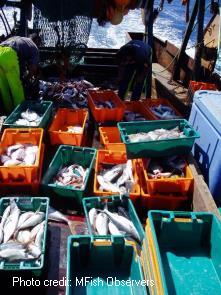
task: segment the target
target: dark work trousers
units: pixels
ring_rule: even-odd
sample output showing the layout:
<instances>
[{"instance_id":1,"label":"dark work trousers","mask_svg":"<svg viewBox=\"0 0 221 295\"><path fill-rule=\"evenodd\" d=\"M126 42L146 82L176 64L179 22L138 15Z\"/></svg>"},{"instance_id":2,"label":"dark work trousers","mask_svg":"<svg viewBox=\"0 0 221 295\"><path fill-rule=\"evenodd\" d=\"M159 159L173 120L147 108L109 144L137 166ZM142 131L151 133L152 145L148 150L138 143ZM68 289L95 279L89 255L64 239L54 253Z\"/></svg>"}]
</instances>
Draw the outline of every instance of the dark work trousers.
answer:
<instances>
[{"instance_id":1,"label":"dark work trousers","mask_svg":"<svg viewBox=\"0 0 221 295\"><path fill-rule=\"evenodd\" d=\"M144 83L145 80L148 73L148 68L144 66L138 66L135 64L129 64L127 65L119 66L119 87L118 94L121 99L125 99L124 98L127 92L129 85L132 81L133 78L133 87L132 91L131 100L139 100L143 89Z\"/></svg>"}]
</instances>

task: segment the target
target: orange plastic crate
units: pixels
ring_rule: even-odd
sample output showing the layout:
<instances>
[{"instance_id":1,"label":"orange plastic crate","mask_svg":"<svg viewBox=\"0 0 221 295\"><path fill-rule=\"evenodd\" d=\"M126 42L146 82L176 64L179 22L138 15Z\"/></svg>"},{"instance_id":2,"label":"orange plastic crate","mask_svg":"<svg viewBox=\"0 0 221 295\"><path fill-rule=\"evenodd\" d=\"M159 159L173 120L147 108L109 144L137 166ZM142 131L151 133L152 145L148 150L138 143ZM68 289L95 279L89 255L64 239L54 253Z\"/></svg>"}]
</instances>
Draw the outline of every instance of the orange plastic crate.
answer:
<instances>
[{"instance_id":1,"label":"orange plastic crate","mask_svg":"<svg viewBox=\"0 0 221 295\"><path fill-rule=\"evenodd\" d=\"M147 190L146 185L143 179L141 177L141 206L143 210L152 210L156 209L163 210L182 210L186 208L189 204L190 200L189 196L179 195L170 193L163 195L164 194L159 194L151 195L147 193Z\"/></svg>"},{"instance_id":2,"label":"orange plastic crate","mask_svg":"<svg viewBox=\"0 0 221 295\"><path fill-rule=\"evenodd\" d=\"M146 107L145 107L143 102L141 101L125 101L124 104L125 104L126 110L139 113L145 118L147 119L145 120L151 120L152 118L149 113Z\"/></svg>"},{"instance_id":3,"label":"orange plastic crate","mask_svg":"<svg viewBox=\"0 0 221 295\"><path fill-rule=\"evenodd\" d=\"M10 167L0 166L0 181L4 182L8 182L13 181L20 179L26 179L29 183L33 181L32 180L37 178L38 172L40 165L40 158L42 151L42 147L43 129L38 128L36 129L5 129L1 139L0 148L0 155L4 153L5 149L9 146L19 143L24 144L30 144L37 145L39 149L36 158L35 164L31 166L14 166Z\"/></svg>"},{"instance_id":4,"label":"orange plastic crate","mask_svg":"<svg viewBox=\"0 0 221 295\"><path fill-rule=\"evenodd\" d=\"M99 185L97 181L97 176L102 168L102 163L118 164L122 164L127 162L127 156L125 152L109 151L103 150L99 150L97 153L96 163L95 166L94 187L94 194L98 196L104 196L115 195L117 194L110 191L100 191L99 189ZM139 201L140 197L140 188L138 176L137 166L135 160L132 161L133 171L133 175L136 182L130 194L130 199L135 203Z\"/></svg>"},{"instance_id":5,"label":"orange plastic crate","mask_svg":"<svg viewBox=\"0 0 221 295\"><path fill-rule=\"evenodd\" d=\"M174 111L177 116L181 116L179 117L182 118L182 116L170 102L166 99L156 98L158 99L147 99L142 101L143 105L146 107L147 111L148 114L150 119L155 120L160 120L160 118L155 115L151 110L151 107L156 107L160 105L163 105L171 107Z\"/></svg>"},{"instance_id":6,"label":"orange plastic crate","mask_svg":"<svg viewBox=\"0 0 221 295\"><path fill-rule=\"evenodd\" d=\"M0 191L2 195L12 194L16 193L17 194L23 193L21 194L38 194L39 192L42 174L43 167L43 163L45 147L43 143L42 146L42 151L40 159L40 166L39 168L37 177L30 182L29 182L25 179L18 181L0 182Z\"/></svg>"},{"instance_id":7,"label":"orange plastic crate","mask_svg":"<svg viewBox=\"0 0 221 295\"><path fill-rule=\"evenodd\" d=\"M147 159L141 159L139 160L141 172L143 174L144 178L144 182L146 183L147 191L149 194L162 193L178 193L185 194L191 192L193 192L194 179L190 168L186 162L185 173L185 177L169 178L152 179L149 177L146 169L148 161Z\"/></svg>"},{"instance_id":8,"label":"orange plastic crate","mask_svg":"<svg viewBox=\"0 0 221 295\"><path fill-rule=\"evenodd\" d=\"M60 145L65 144L70 145L81 146L84 134L85 127L88 116L88 111L83 109L77 110L70 109L64 108L60 108L57 112L49 129L50 141L52 145ZM76 134L67 132L67 127L70 126L75 126L77 125L81 127L82 127L82 133Z\"/></svg>"},{"instance_id":9,"label":"orange plastic crate","mask_svg":"<svg viewBox=\"0 0 221 295\"><path fill-rule=\"evenodd\" d=\"M119 129L116 127L99 127L100 138L100 142L104 145L107 150L115 151L119 151L126 152L126 148L124 143L121 141Z\"/></svg>"},{"instance_id":10,"label":"orange plastic crate","mask_svg":"<svg viewBox=\"0 0 221 295\"><path fill-rule=\"evenodd\" d=\"M109 121L121 121L124 115L125 107L125 106L119 97L114 91L110 90L88 90L88 103L91 111L96 122L100 122L101 123ZM94 102L94 101L101 101L113 101L116 107L112 109L104 108L103 109L97 108Z\"/></svg>"}]
</instances>

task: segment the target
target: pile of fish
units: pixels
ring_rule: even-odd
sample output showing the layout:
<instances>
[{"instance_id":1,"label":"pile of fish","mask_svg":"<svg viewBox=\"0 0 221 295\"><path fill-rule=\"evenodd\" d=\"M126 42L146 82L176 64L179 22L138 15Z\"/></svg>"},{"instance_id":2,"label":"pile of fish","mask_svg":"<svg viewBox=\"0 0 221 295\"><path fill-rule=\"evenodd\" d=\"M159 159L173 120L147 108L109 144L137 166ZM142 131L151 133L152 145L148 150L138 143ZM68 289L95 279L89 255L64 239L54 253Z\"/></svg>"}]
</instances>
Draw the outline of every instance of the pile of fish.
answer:
<instances>
[{"instance_id":1,"label":"pile of fish","mask_svg":"<svg viewBox=\"0 0 221 295\"><path fill-rule=\"evenodd\" d=\"M38 126L41 121L42 117L34 111L29 109L21 113L21 115L22 116L13 123L19 126L19 125L36 127L37 126Z\"/></svg>"},{"instance_id":2,"label":"pile of fish","mask_svg":"<svg viewBox=\"0 0 221 295\"><path fill-rule=\"evenodd\" d=\"M80 81L58 82L53 82L55 83L50 82L40 81L40 90L39 95L44 99L48 99L56 102L60 104L70 105L71 107L76 109L83 108L87 108L87 89L95 87L91 83L85 80L80 80Z\"/></svg>"},{"instance_id":3,"label":"pile of fish","mask_svg":"<svg viewBox=\"0 0 221 295\"><path fill-rule=\"evenodd\" d=\"M136 228L135 227L133 223L129 218L128 214L124 208L119 206L117 209L117 212L110 212L107 208L107 206L105 206L104 210L100 210L95 208L90 209L89 213L88 211L89 217L89 221L92 228L94 234L102 235L106 235L110 233L112 235L128 235L135 240L139 242L140 242L140 238Z\"/></svg>"},{"instance_id":4,"label":"pile of fish","mask_svg":"<svg viewBox=\"0 0 221 295\"><path fill-rule=\"evenodd\" d=\"M18 143L18 144L13 145L6 148L5 153L0 156L0 162L1 166L30 166L34 165L38 151L38 146L31 144L22 144Z\"/></svg>"},{"instance_id":5,"label":"pile of fish","mask_svg":"<svg viewBox=\"0 0 221 295\"><path fill-rule=\"evenodd\" d=\"M107 191L115 193L124 194L129 194L133 188L135 183L134 176L133 178L132 162L133 161L129 160L124 164L120 164L116 165L110 164L102 164L103 168L99 173L97 176L97 179L99 186L100 184L99 191Z\"/></svg>"},{"instance_id":6,"label":"pile of fish","mask_svg":"<svg viewBox=\"0 0 221 295\"><path fill-rule=\"evenodd\" d=\"M182 157L176 156L171 156L173 157L155 158L154 158L149 161L147 161L147 165L146 168L148 175L149 178L153 179L166 178L170 178L185 177L185 169L186 165L185 161Z\"/></svg>"},{"instance_id":7,"label":"pile of fish","mask_svg":"<svg viewBox=\"0 0 221 295\"><path fill-rule=\"evenodd\" d=\"M81 134L83 133L83 128L80 126L76 126L78 125L74 126L69 126L67 127L67 131L68 133Z\"/></svg>"},{"instance_id":8,"label":"pile of fish","mask_svg":"<svg viewBox=\"0 0 221 295\"><path fill-rule=\"evenodd\" d=\"M167 130L169 129L164 129L162 128L147 132L148 133L142 132L128 135L130 142L134 142L151 141L161 140L174 139L186 137L182 131L180 131L178 126L173 129Z\"/></svg>"},{"instance_id":9,"label":"pile of fish","mask_svg":"<svg viewBox=\"0 0 221 295\"><path fill-rule=\"evenodd\" d=\"M94 99L94 103L96 107L101 109L105 108L112 109L116 107L114 102L110 100L109 101L95 100Z\"/></svg>"},{"instance_id":10,"label":"pile of fish","mask_svg":"<svg viewBox=\"0 0 221 295\"><path fill-rule=\"evenodd\" d=\"M174 119L178 119L181 117L177 115L176 115L175 111L170 107L165 105L161 105L161 104L158 106L154 106L150 108L154 115L160 119L165 120Z\"/></svg>"},{"instance_id":11,"label":"pile of fish","mask_svg":"<svg viewBox=\"0 0 221 295\"><path fill-rule=\"evenodd\" d=\"M76 189L83 189L85 185L85 180L88 172L88 168L85 169L81 166L76 164L72 164L74 165L67 166L61 169L55 177L54 180L54 184L61 186L71 186Z\"/></svg>"},{"instance_id":12,"label":"pile of fish","mask_svg":"<svg viewBox=\"0 0 221 295\"><path fill-rule=\"evenodd\" d=\"M28 211L23 213L18 207L14 199L12 199L9 206L5 209L1 218L0 229L0 260L6 260L12 262L16 261L35 260L40 258L42 251L42 241L44 233L45 225L45 213L38 211L34 212L32 211Z\"/></svg>"},{"instance_id":13,"label":"pile of fish","mask_svg":"<svg viewBox=\"0 0 221 295\"><path fill-rule=\"evenodd\" d=\"M146 119L145 117L141 115L141 113L129 111L130 110L126 110L125 113L123 120L124 121L130 122L131 121L145 121Z\"/></svg>"}]
</instances>

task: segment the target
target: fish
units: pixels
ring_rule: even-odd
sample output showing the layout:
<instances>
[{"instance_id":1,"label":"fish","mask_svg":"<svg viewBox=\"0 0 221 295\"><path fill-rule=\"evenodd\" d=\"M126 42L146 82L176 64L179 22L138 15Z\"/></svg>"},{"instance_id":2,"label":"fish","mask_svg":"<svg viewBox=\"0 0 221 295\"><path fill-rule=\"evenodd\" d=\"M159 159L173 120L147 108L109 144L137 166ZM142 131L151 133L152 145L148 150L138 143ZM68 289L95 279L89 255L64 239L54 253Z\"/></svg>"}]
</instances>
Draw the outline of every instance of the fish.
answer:
<instances>
[{"instance_id":1,"label":"fish","mask_svg":"<svg viewBox=\"0 0 221 295\"><path fill-rule=\"evenodd\" d=\"M33 126L38 126L42 118L38 113L30 109L27 109L21 113L19 118L14 122L14 124L20 126L18 125L30 126L35 127Z\"/></svg>"},{"instance_id":2,"label":"fish","mask_svg":"<svg viewBox=\"0 0 221 295\"><path fill-rule=\"evenodd\" d=\"M96 219L98 214L96 209L94 208L92 208L88 213L90 223L93 230L94 231L96 231Z\"/></svg>"},{"instance_id":3,"label":"fish","mask_svg":"<svg viewBox=\"0 0 221 295\"><path fill-rule=\"evenodd\" d=\"M44 228L45 222L45 220L43 221L35 226L35 227L32 228L30 236L31 240L34 240L35 239L38 232L43 226Z\"/></svg>"},{"instance_id":4,"label":"fish","mask_svg":"<svg viewBox=\"0 0 221 295\"><path fill-rule=\"evenodd\" d=\"M16 229L18 222L20 213L20 209L17 206L14 200L12 200L10 204L10 214L7 219L4 225L4 227L3 231L4 235L3 242L5 243L10 240L10 239L13 235Z\"/></svg>"},{"instance_id":5,"label":"fish","mask_svg":"<svg viewBox=\"0 0 221 295\"><path fill-rule=\"evenodd\" d=\"M110 101L105 100L107 101L95 100L94 99L94 103L96 107L97 108L101 108L101 109L105 108L112 109L116 107L114 102L110 100Z\"/></svg>"},{"instance_id":6,"label":"fish","mask_svg":"<svg viewBox=\"0 0 221 295\"><path fill-rule=\"evenodd\" d=\"M18 231L16 238L16 240L20 243L24 244L28 244L31 240L31 232L28 230L22 230Z\"/></svg>"},{"instance_id":7,"label":"fish","mask_svg":"<svg viewBox=\"0 0 221 295\"><path fill-rule=\"evenodd\" d=\"M35 214L33 211L29 211L27 212L26 212L20 215L18 223L17 227L18 225L18 228L29 218Z\"/></svg>"},{"instance_id":8,"label":"fish","mask_svg":"<svg viewBox=\"0 0 221 295\"><path fill-rule=\"evenodd\" d=\"M32 243L29 243L31 244L28 244L27 248L29 252L33 257L37 259L38 258L39 258L42 253L40 247L39 248L36 244Z\"/></svg>"},{"instance_id":9,"label":"fish","mask_svg":"<svg viewBox=\"0 0 221 295\"><path fill-rule=\"evenodd\" d=\"M48 220L50 220L60 222L64 222L68 224L69 222L68 218L62 214L62 213L51 207L49 207L48 216Z\"/></svg>"},{"instance_id":10,"label":"fish","mask_svg":"<svg viewBox=\"0 0 221 295\"><path fill-rule=\"evenodd\" d=\"M178 119L182 117L178 115L177 116L174 110L170 107L165 105L160 104L159 106L155 106L151 107L150 108L154 115L160 119L164 120L173 119Z\"/></svg>"},{"instance_id":11,"label":"fish","mask_svg":"<svg viewBox=\"0 0 221 295\"><path fill-rule=\"evenodd\" d=\"M120 231L124 232L128 234L138 241L139 242L140 242L140 238L138 233L134 225L131 221L126 218L122 216L117 215L112 213L106 209L105 209L102 211L100 211L108 216L108 217L114 224L118 229Z\"/></svg>"},{"instance_id":12,"label":"fish","mask_svg":"<svg viewBox=\"0 0 221 295\"><path fill-rule=\"evenodd\" d=\"M127 110L126 109L123 119L123 121L131 122L132 121L144 121L147 119L140 113L131 111Z\"/></svg>"},{"instance_id":13,"label":"fish","mask_svg":"<svg viewBox=\"0 0 221 295\"><path fill-rule=\"evenodd\" d=\"M83 167L79 165L73 164L74 165L66 166L58 171L57 175L54 178L54 184L61 186L71 186L77 189L83 189L85 185L85 181L89 170L87 169L89 168L84 169Z\"/></svg>"},{"instance_id":14,"label":"fish","mask_svg":"<svg viewBox=\"0 0 221 295\"><path fill-rule=\"evenodd\" d=\"M129 160L125 163L112 166L111 167L110 169L105 169L101 170L97 176L97 181L100 186L99 190L106 191L110 191L114 193L127 194L132 190L135 183L135 181L133 175L133 171L132 162L133 161Z\"/></svg>"},{"instance_id":15,"label":"fish","mask_svg":"<svg viewBox=\"0 0 221 295\"><path fill-rule=\"evenodd\" d=\"M17 230L25 229L31 227L33 227L39 223L40 223L44 220L45 216L45 213L43 212L36 212L35 214L31 216L23 222Z\"/></svg>"},{"instance_id":16,"label":"fish","mask_svg":"<svg viewBox=\"0 0 221 295\"><path fill-rule=\"evenodd\" d=\"M146 168L147 174L149 178L154 179L177 177L185 177L185 170L186 164L184 159L178 156L171 156L173 157L154 158L147 162L146 164Z\"/></svg>"},{"instance_id":17,"label":"fish","mask_svg":"<svg viewBox=\"0 0 221 295\"><path fill-rule=\"evenodd\" d=\"M99 235L107 235L108 231L108 218L106 214L102 213L102 212L98 214L96 220L96 229Z\"/></svg>"},{"instance_id":18,"label":"fish","mask_svg":"<svg viewBox=\"0 0 221 295\"><path fill-rule=\"evenodd\" d=\"M122 216L128 219L129 221L129 217L127 212L124 207L118 206L117 211L118 209L118 215Z\"/></svg>"},{"instance_id":19,"label":"fish","mask_svg":"<svg viewBox=\"0 0 221 295\"><path fill-rule=\"evenodd\" d=\"M44 235L44 224L39 230L37 233L36 237L35 238L35 242L34 242L36 246L40 249L41 249L42 240Z\"/></svg>"},{"instance_id":20,"label":"fish","mask_svg":"<svg viewBox=\"0 0 221 295\"><path fill-rule=\"evenodd\" d=\"M35 258L33 256L28 254L25 249L20 249L8 248L0 251L0 258L3 258L9 261L26 260L30 260Z\"/></svg>"},{"instance_id":21,"label":"fish","mask_svg":"<svg viewBox=\"0 0 221 295\"><path fill-rule=\"evenodd\" d=\"M18 249L25 249L25 245L14 240L9 240L9 241L0 245L0 251L2 250L9 249L13 249L11 248Z\"/></svg>"},{"instance_id":22,"label":"fish","mask_svg":"<svg viewBox=\"0 0 221 295\"><path fill-rule=\"evenodd\" d=\"M81 134L83 133L83 128L80 126L69 126L68 125L67 130L68 133Z\"/></svg>"},{"instance_id":23,"label":"fish","mask_svg":"<svg viewBox=\"0 0 221 295\"><path fill-rule=\"evenodd\" d=\"M9 146L5 149L5 153L1 155L0 160L0 164L7 167L12 166L18 166L22 165L27 166L31 166L35 164L37 154L39 149L38 146L31 144L18 144L10 146Z\"/></svg>"},{"instance_id":24,"label":"fish","mask_svg":"<svg viewBox=\"0 0 221 295\"><path fill-rule=\"evenodd\" d=\"M70 106L75 109L86 108L88 108L88 99L87 101L88 89L95 87L91 83L85 80L74 81L62 82L47 82L40 80L40 86L39 95L44 99L48 100L48 99L53 101L59 104L59 105L64 104Z\"/></svg>"},{"instance_id":25,"label":"fish","mask_svg":"<svg viewBox=\"0 0 221 295\"><path fill-rule=\"evenodd\" d=\"M161 140L170 139L182 138L186 136L184 134L182 131L181 132L177 126L176 128L168 130L169 129L164 129L162 128L151 131L146 133L144 132L142 132L134 134L129 134L128 137L130 142L134 142L151 141Z\"/></svg>"},{"instance_id":26,"label":"fish","mask_svg":"<svg viewBox=\"0 0 221 295\"><path fill-rule=\"evenodd\" d=\"M10 214L11 209L11 205L8 205L4 211L1 219L1 223L0 223L3 228L4 226L4 225L7 219ZM10 203L12 202L11 200Z\"/></svg>"},{"instance_id":27,"label":"fish","mask_svg":"<svg viewBox=\"0 0 221 295\"><path fill-rule=\"evenodd\" d=\"M116 225L115 225L111 220L108 224L109 231L111 235L121 235L122 234L118 229Z\"/></svg>"},{"instance_id":28,"label":"fish","mask_svg":"<svg viewBox=\"0 0 221 295\"><path fill-rule=\"evenodd\" d=\"M3 227L0 223L0 245L2 243L4 234L3 231Z\"/></svg>"}]
</instances>

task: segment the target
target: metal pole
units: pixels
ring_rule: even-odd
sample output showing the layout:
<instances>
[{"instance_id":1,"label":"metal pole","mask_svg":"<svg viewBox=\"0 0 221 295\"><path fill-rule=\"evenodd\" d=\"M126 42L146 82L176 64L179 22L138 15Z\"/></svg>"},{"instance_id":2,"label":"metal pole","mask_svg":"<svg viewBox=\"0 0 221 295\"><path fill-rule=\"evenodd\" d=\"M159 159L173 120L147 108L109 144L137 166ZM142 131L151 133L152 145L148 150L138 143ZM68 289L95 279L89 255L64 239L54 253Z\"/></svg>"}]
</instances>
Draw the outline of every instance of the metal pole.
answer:
<instances>
[{"instance_id":1,"label":"metal pole","mask_svg":"<svg viewBox=\"0 0 221 295\"><path fill-rule=\"evenodd\" d=\"M153 14L154 0L149 0L145 9L145 31L147 34L147 42L148 44L152 49L153 52ZM146 98L151 98L152 80L152 61L150 61L150 64L148 74L146 78L145 92Z\"/></svg>"},{"instance_id":2,"label":"metal pole","mask_svg":"<svg viewBox=\"0 0 221 295\"><path fill-rule=\"evenodd\" d=\"M22 0L21 2L20 19L20 23L19 30L18 32L19 36L24 36L24 37L28 35L28 18L30 2L29 0Z\"/></svg>"},{"instance_id":3,"label":"metal pole","mask_svg":"<svg viewBox=\"0 0 221 295\"><path fill-rule=\"evenodd\" d=\"M202 54L203 47L204 33L204 24L205 6L205 0L200 0L199 4L198 13L198 24L197 41L197 45L195 55L194 74L194 78L196 81L200 81L202 76L201 58Z\"/></svg>"},{"instance_id":4,"label":"metal pole","mask_svg":"<svg viewBox=\"0 0 221 295\"><path fill-rule=\"evenodd\" d=\"M180 49L179 52L176 63L175 62L172 76L173 81L174 80L179 80L180 78L180 68L182 61L183 56L186 50L187 45L191 34L193 29L194 24L197 14L200 0L196 0L193 9L192 14L187 27L186 30L182 44Z\"/></svg>"}]
</instances>

